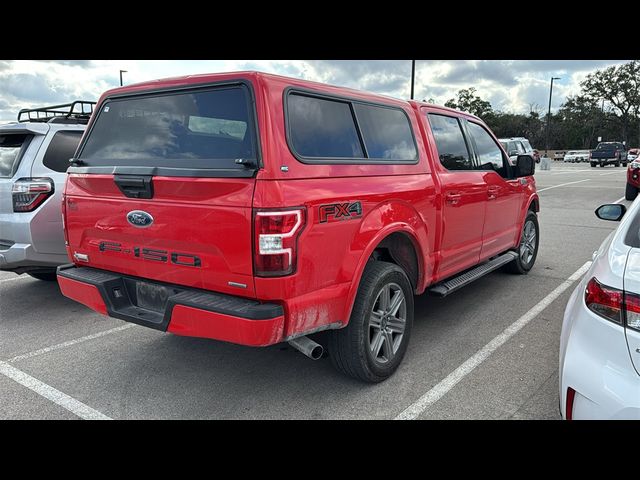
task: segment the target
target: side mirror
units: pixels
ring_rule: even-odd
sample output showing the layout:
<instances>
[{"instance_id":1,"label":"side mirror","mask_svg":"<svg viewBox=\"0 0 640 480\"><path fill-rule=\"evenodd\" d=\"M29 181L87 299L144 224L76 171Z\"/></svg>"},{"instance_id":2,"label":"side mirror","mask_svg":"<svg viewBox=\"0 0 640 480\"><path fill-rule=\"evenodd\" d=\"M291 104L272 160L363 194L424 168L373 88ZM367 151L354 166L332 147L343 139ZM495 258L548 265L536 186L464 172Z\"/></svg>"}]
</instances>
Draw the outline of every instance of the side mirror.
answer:
<instances>
[{"instance_id":1,"label":"side mirror","mask_svg":"<svg viewBox=\"0 0 640 480\"><path fill-rule=\"evenodd\" d=\"M530 176L535 173L535 166L534 161L532 157L528 155L518 155L516 162L515 172L517 178L521 177Z\"/></svg>"},{"instance_id":2,"label":"side mirror","mask_svg":"<svg viewBox=\"0 0 640 480\"><path fill-rule=\"evenodd\" d=\"M514 156L518 155L518 151L516 150L512 150L508 152L509 157L510 156Z\"/></svg>"},{"instance_id":3,"label":"side mirror","mask_svg":"<svg viewBox=\"0 0 640 480\"><path fill-rule=\"evenodd\" d=\"M627 211L626 206L619 204L606 204L602 205L595 210L595 215L599 218L603 220L613 221L617 221L621 220Z\"/></svg>"}]
</instances>

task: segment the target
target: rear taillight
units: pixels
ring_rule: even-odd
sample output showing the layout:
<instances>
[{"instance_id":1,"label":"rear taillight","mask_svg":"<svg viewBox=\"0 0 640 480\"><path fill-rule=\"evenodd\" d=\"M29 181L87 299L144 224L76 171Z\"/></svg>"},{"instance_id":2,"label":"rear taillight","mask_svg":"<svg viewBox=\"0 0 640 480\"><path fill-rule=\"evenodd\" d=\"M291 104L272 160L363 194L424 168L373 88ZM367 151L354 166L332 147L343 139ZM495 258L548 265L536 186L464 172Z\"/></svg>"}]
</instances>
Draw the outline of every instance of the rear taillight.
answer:
<instances>
[{"instance_id":1,"label":"rear taillight","mask_svg":"<svg viewBox=\"0 0 640 480\"><path fill-rule=\"evenodd\" d=\"M64 236L65 246L69 245L68 240L68 235L66 227L66 196L63 192L62 199L61 211L62 215L62 224Z\"/></svg>"},{"instance_id":2,"label":"rear taillight","mask_svg":"<svg viewBox=\"0 0 640 480\"><path fill-rule=\"evenodd\" d=\"M54 183L52 179L48 178L21 178L14 183L12 188L13 208L13 212L30 212L34 210L50 196L54 193Z\"/></svg>"},{"instance_id":3,"label":"rear taillight","mask_svg":"<svg viewBox=\"0 0 640 480\"><path fill-rule=\"evenodd\" d=\"M572 420L573 414L573 410L575 395L575 390L570 387L567 390L566 400L565 419L568 420Z\"/></svg>"},{"instance_id":4,"label":"rear taillight","mask_svg":"<svg viewBox=\"0 0 640 480\"><path fill-rule=\"evenodd\" d=\"M602 285L594 276L588 283L585 292L585 302L588 308L599 316L622 325L622 315L623 291Z\"/></svg>"},{"instance_id":5,"label":"rear taillight","mask_svg":"<svg viewBox=\"0 0 640 480\"><path fill-rule=\"evenodd\" d=\"M254 250L254 272L256 276L268 277L289 275L295 272L297 261L297 248L298 238L306 224L306 212L304 208L292 208L284 210L254 210L254 227L255 233Z\"/></svg>"},{"instance_id":6,"label":"rear taillight","mask_svg":"<svg viewBox=\"0 0 640 480\"><path fill-rule=\"evenodd\" d=\"M640 296L629 292L625 292L625 297L624 301L626 321L626 326L633 329L640 330Z\"/></svg>"}]
</instances>

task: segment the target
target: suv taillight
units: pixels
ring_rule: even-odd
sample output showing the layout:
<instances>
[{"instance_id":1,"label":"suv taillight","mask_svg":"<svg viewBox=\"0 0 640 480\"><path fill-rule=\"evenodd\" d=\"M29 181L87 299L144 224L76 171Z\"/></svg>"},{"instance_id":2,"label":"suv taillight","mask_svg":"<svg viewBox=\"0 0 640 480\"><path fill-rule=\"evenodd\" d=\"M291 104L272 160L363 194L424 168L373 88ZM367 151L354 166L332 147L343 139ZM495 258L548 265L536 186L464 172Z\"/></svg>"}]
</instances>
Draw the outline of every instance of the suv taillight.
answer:
<instances>
[{"instance_id":1,"label":"suv taillight","mask_svg":"<svg viewBox=\"0 0 640 480\"><path fill-rule=\"evenodd\" d=\"M14 183L12 188L13 208L13 212L30 212L34 210L50 196L54 193L54 183L52 179L48 178L21 178Z\"/></svg>"},{"instance_id":2,"label":"suv taillight","mask_svg":"<svg viewBox=\"0 0 640 480\"><path fill-rule=\"evenodd\" d=\"M297 247L298 239L306 223L306 210L302 208L291 208L284 210L254 210L254 227L255 235L254 250L254 272L256 276L268 277L289 275L295 272L297 261Z\"/></svg>"}]
</instances>

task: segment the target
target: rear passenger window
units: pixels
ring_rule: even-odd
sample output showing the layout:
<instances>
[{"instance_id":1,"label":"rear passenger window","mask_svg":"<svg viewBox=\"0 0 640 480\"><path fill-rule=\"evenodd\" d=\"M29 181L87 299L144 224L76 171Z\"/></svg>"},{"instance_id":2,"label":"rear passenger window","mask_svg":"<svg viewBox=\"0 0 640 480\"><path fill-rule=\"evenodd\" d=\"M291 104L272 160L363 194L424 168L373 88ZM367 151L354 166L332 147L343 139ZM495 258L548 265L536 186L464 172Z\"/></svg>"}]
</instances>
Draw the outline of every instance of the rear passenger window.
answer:
<instances>
[{"instance_id":1,"label":"rear passenger window","mask_svg":"<svg viewBox=\"0 0 640 480\"><path fill-rule=\"evenodd\" d=\"M458 118L435 114L429 114L430 125L434 136L439 157L441 164L448 170L470 170L473 168L469 153L461 128Z\"/></svg>"},{"instance_id":2,"label":"rear passenger window","mask_svg":"<svg viewBox=\"0 0 640 480\"><path fill-rule=\"evenodd\" d=\"M372 159L395 160L417 160L417 153L408 119L402 110L362 104L354 104L357 120L361 130L368 157Z\"/></svg>"},{"instance_id":3,"label":"rear passenger window","mask_svg":"<svg viewBox=\"0 0 640 480\"><path fill-rule=\"evenodd\" d=\"M288 111L291 140L294 150L300 155L304 157L337 158L363 158L364 154L349 103L307 96L292 94L288 100Z\"/></svg>"},{"instance_id":4,"label":"rear passenger window","mask_svg":"<svg viewBox=\"0 0 640 480\"><path fill-rule=\"evenodd\" d=\"M494 170L502 176L506 178L506 171L503 158L502 151L488 132L481 126L472 122L468 122L469 132L475 141L479 164L479 168L483 170Z\"/></svg>"},{"instance_id":5,"label":"rear passenger window","mask_svg":"<svg viewBox=\"0 0 640 480\"><path fill-rule=\"evenodd\" d=\"M69 161L74 155L82 135L83 131L59 131L53 137L46 152L43 160L43 164L50 169L59 172L65 172L70 165Z\"/></svg>"}]
</instances>

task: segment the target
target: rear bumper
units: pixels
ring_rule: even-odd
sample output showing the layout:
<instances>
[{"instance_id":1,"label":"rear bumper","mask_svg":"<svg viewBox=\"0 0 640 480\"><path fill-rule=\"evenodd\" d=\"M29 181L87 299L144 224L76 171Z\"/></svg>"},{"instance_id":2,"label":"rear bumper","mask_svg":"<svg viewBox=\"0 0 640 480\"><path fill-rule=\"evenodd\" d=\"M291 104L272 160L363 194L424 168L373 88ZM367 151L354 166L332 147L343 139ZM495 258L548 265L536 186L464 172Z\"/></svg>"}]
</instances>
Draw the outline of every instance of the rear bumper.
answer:
<instances>
[{"instance_id":1,"label":"rear bumper","mask_svg":"<svg viewBox=\"0 0 640 480\"><path fill-rule=\"evenodd\" d=\"M21 273L32 270L37 270L43 268L54 268L69 261L67 255L45 254L36 252L31 244L17 243L9 245L0 244L0 270L9 270Z\"/></svg>"},{"instance_id":2,"label":"rear bumper","mask_svg":"<svg viewBox=\"0 0 640 480\"><path fill-rule=\"evenodd\" d=\"M58 282L64 295L100 313L131 322L180 335L215 339L250 346L266 346L282 341L284 334L284 310L282 306L223 294L148 281L143 279L91 268L72 265L63 265L58 268Z\"/></svg>"},{"instance_id":3,"label":"rear bumper","mask_svg":"<svg viewBox=\"0 0 640 480\"><path fill-rule=\"evenodd\" d=\"M560 346L559 392L562 418L566 418L567 389L571 388L576 391L572 413L573 419L640 419L640 377L635 370L631 361L623 327L595 315L585 306L583 295L588 274L578 285L570 298L565 311Z\"/></svg>"}]
</instances>

